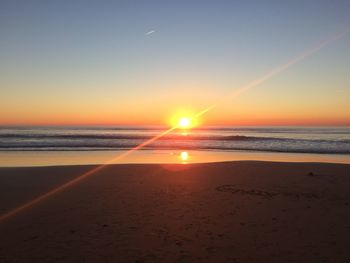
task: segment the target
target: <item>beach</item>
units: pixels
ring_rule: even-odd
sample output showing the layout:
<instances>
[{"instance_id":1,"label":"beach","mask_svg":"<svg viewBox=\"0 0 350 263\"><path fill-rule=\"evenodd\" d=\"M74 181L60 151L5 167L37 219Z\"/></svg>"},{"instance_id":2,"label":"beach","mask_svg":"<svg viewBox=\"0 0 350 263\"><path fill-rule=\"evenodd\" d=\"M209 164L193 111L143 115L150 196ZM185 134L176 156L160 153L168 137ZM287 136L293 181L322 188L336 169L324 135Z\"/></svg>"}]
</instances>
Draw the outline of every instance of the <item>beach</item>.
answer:
<instances>
[{"instance_id":1,"label":"beach","mask_svg":"<svg viewBox=\"0 0 350 263\"><path fill-rule=\"evenodd\" d=\"M0 48L0 263L166 263L170 262L227 263L350 263L350 23L350 1L251 1L72 1L1 1L0 16L1 43Z\"/></svg>"},{"instance_id":2,"label":"beach","mask_svg":"<svg viewBox=\"0 0 350 263\"><path fill-rule=\"evenodd\" d=\"M0 222L0 262L349 262L350 226L350 164L269 162L257 161L236 161L204 164L130 164L108 165L74 184L7 218ZM26 167L0 168L0 211L2 215L95 168L92 164L69 166Z\"/></svg>"}]
</instances>

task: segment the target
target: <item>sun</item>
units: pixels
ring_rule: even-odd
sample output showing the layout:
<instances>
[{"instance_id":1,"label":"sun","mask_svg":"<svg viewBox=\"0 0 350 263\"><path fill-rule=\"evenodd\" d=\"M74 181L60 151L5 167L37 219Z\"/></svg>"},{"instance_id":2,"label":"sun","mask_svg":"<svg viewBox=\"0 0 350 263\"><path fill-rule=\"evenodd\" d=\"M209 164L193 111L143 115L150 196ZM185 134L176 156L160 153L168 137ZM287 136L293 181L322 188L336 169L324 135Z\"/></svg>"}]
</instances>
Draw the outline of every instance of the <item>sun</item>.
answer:
<instances>
[{"instance_id":1,"label":"sun","mask_svg":"<svg viewBox=\"0 0 350 263\"><path fill-rule=\"evenodd\" d=\"M190 127L191 125L191 119L188 117L181 117L179 120L178 124L179 126L180 127L184 129L186 129Z\"/></svg>"},{"instance_id":2,"label":"sun","mask_svg":"<svg viewBox=\"0 0 350 263\"><path fill-rule=\"evenodd\" d=\"M175 129L179 129L183 132L188 131L199 126L201 124L199 118L190 110L177 110L172 116L169 120L169 124Z\"/></svg>"}]
</instances>

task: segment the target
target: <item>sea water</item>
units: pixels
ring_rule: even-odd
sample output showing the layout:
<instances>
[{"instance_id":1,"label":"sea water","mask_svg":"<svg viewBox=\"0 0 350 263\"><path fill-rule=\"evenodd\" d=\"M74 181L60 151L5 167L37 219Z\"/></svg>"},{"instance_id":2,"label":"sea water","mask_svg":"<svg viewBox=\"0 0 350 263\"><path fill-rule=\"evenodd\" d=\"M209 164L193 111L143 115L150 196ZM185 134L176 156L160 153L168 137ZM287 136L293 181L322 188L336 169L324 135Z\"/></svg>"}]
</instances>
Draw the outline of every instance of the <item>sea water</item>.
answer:
<instances>
[{"instance_id":1,"label":"sea water","mask_svg":"<svg viewBox=\"0 0 350 263\"><path fill-rule=\"evenodd\" d=\"M142 147L138 152L144 151L133 156L144 155L148 152L166 153L197 152L196 156L201 155L220 156L225 156L214 160L225 160L236 159L237 152L243 153L262 153L266 156L278 156L277 153L312 154L328 156L334 159L335 156L340 156L343 161L350 157L350 127L209 127L187 130L175 130ZM165 131L167 127L143 126L73 127L62 126L46 127L35 127L13 126L11 127L0 127L0 161L0 165L4 166L8 160L4 161L5 157L17 156L34 155L34 156L55 154L73 156L72 152L80 152L79 156L110 156L109 152L127 151ZM139 157L140 162L150 162L147 158ZM152 162L157 162L157 156L152 156ZM164 162L164 160L158 156L158 162ZM202 161L197 157L195 161ZM165 162L172 162L166 158Z\"/></svg>"}]
</instances>

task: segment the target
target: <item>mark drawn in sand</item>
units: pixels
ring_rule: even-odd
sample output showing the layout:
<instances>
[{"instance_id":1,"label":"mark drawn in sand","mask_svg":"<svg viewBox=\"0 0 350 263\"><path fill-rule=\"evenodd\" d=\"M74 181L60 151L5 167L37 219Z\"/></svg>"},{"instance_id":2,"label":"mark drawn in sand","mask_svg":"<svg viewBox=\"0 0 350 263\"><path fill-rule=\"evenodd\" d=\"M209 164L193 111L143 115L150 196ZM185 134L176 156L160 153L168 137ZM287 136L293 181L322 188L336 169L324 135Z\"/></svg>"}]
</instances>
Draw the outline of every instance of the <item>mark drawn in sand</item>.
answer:
<instances>
[{"instance_id":1,"label":"mark drawn in sand","mask_svg":"<svg viewBox=\"0 0 350 263\"><path fill-rule=\"evenodd\" d=\"M322 197L317 194L313 193L297 192L275 192L262 190L254 189L246 189L238 188L233 185L221 185L216 188L217 191L224 192L229 192L233 194L249 195L263 197L261 198L271 199L278 196L289 197L297 199L303 198L310 199L319 199Z\"/></svg>"}]
</instances>

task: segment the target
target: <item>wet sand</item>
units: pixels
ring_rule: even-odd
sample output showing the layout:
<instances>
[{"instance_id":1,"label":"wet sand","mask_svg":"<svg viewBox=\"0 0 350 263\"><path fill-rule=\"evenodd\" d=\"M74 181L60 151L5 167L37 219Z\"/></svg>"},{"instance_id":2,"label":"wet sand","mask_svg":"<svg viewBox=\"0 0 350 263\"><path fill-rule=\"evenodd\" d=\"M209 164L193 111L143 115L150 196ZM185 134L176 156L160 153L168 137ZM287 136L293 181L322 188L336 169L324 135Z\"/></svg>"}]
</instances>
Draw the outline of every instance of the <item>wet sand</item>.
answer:
<instances>
[{"instance_id":1,"label":"wet sand","mask_svg":"<svg viewBox=\"0 0 350 263\"><path fill-rule=\"evenodd\" d=\"M223 163L174 165L111 165L69 188L5 220L0 223L0 262L350 262L350 165L345 164L260 162L254 161L239 161ZM88 171L94 166L61 166L56 167L0 168L0 213L5 214L20 205Z\"/></svg>"}]
</instances>

